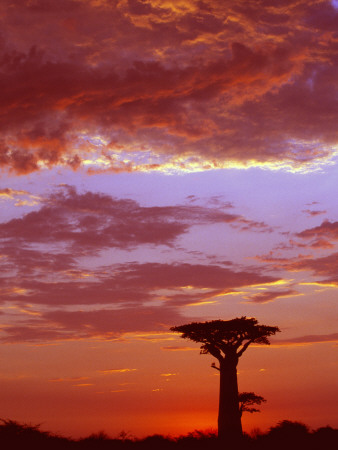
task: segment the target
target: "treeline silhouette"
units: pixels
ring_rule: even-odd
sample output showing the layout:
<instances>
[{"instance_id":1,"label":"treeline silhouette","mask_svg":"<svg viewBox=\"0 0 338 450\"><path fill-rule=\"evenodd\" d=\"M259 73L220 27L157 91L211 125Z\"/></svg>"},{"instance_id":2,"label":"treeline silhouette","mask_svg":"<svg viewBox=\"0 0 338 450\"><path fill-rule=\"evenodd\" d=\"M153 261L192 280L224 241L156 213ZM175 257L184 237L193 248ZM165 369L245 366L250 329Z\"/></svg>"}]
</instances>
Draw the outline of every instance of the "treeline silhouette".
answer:
<instances>
[{"instance_id":1,"label":"treeline silhouette","mask_svg":"<svg viewBox=\"0 0 338 450\"><path fill-rule=\"evenodd\" d=\"M242 441L235 446L229 442L220 442L216 432L205 432L196 430L183 436L175 437L154 435L141 439L134 438L123 432L117 438L111 438L103 432L96 433L84 438L74 439L64 437L41 430L39 425L23 424L13 420L0 419L0 449L69 450L139 450L183 450L187 449L206 450L210 449L249 450L289 450L293 449L302 450L332 450L338 448L338 430L329 426L311 430L304 423L284 420L264 433L257 429L249 435L244 433Z\"/></svg>"}]
</instances>

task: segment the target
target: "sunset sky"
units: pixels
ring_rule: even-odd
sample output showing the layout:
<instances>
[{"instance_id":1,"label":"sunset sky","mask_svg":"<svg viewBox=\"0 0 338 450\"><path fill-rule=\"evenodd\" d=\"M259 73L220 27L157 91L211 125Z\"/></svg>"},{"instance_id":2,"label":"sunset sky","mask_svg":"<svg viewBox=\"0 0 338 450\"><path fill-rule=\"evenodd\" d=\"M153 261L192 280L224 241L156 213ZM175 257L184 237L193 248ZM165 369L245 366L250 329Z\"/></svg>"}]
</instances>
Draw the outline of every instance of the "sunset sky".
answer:
<instances>
[{"instance_id":1,"label":"sunset sky","mask_svg":"<svg viewBox=\"0 0 338 450\"><path fill-rule=\"evenodd\" d=\"M281 328L269 346L251 346L239 361L238 374L240 391L253 391L267 399L259 414L243 414L244 430L265 429L284 419L301 421L313 428L329 425L338 428L338 356L338 1L314 0L0 0L0 10L0 417L41 425L42 429L78 438L103 429L113 437L123 431L138 437L156 433L177 435L198 429L217 428L218 372L211 369L212 356L199 354L199 346L169 331L170 327L195 321L255 316L260 323Z\"/></svg>"}]
</instances>

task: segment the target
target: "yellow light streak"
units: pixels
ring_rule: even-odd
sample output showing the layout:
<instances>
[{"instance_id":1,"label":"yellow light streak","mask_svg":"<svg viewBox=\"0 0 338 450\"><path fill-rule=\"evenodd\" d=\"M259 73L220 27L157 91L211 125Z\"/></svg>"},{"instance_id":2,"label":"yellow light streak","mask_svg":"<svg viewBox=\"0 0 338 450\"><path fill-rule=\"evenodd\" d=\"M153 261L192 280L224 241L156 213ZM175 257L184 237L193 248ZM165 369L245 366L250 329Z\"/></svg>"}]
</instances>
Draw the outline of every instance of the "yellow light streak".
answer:
<instances>
[{"instance_id":1,"label":"yellow light streak","mask_svg":"<svg viewBox=\"0 0 338 450\"><path fill-rule=\"evenodd\" d=\"M267 286L281 286L292 283L295 280L293 279L282 279L273 282L269 282L256 284L249 286L248 288L256 288Z\"/></svg>"},{"instance_id":2,"label":"yellow light streak","mask_svg":"<svg viewBox=\"0 0 338 450\"><path fill-rule=\"evenodd\" d=\"M201 306L205 305L214 304L218 302L216 301L204 301L198 302L198 301L193 303L189 303L183 306Z\"/></svg>"},{"instance_id":3,"label":"yellow light streak","mask_svg":"<svg viewBox=\"0 0 338 450\"><path fill-rule=\"evenodd\" d=\"M123 368L125 369L114 369L102 370L98 370L99 373L107 374L118 373L123 373L137 371L137 369Z\"/></svg>"},{"instance_id":4,"label":"yellow light streak","mask_svg":"<svg viewBox=\"0 0 338 450\"><path fill-rule=\"evenodd\" d=\"M338 288L338 282L323 282L318 281L316 282L302 282L298 284L307 286L305 285L322 286L327 287Z\"/></svg>"}]
</instances>

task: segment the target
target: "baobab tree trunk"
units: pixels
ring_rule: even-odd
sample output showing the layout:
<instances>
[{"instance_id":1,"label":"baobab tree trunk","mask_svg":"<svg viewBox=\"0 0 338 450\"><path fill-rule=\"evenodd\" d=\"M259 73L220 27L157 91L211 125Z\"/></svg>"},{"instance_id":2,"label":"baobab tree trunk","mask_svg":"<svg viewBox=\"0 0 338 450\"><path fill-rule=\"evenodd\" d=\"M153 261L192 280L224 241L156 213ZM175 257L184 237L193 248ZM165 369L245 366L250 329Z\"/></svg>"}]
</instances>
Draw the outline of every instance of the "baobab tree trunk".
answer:
<instances>
[{"instance_id":1,"label":"baobab tree trunk","mask_svg":"<svg viewBox=\"0 0 338 450\"><path fill-rule=\"evenodd\" d=\"M237 372L237 368L238 358L234 356L235 357L227 357L220 361L220 384L219 405L218 428L218 436L220 440L228 442L231 441L237 441L241 439L242 435L241 415L239 409L238 391Z\"/></svg>"}]
</instances>

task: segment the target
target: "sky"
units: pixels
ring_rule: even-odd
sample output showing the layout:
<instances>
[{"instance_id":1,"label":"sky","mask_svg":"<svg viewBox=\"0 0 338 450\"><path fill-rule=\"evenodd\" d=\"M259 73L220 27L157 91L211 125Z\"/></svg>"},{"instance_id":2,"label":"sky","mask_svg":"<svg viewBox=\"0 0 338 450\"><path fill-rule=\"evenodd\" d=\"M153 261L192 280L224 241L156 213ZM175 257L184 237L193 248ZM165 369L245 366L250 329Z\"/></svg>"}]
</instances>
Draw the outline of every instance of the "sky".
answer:
<instances>
[{"instance_id":1,"label":"sky","mask_svg":"<svg viewBox=\"0 0 338 450\"><path fill-rule=\"evenodd\" d=\"M177 435L195 430L216 429L219 374L211 368L212 356L199 354L199 346L170 331L170 327L194 321L256 317L260 323L281 328L269 346L251 345L238 362L239 391L252 391L266 398L260 413L243 415L244 430L267 429L283 419L300 421L315 429L327 425L338 427L337 395L338 291L338 1L315 0L1 0L0 11L0 417L35 424L53 432L78 438L102 430L115 437L122 432L139 437L157 433Z\"/></svg>"}]
</instances>

